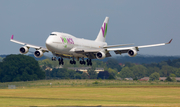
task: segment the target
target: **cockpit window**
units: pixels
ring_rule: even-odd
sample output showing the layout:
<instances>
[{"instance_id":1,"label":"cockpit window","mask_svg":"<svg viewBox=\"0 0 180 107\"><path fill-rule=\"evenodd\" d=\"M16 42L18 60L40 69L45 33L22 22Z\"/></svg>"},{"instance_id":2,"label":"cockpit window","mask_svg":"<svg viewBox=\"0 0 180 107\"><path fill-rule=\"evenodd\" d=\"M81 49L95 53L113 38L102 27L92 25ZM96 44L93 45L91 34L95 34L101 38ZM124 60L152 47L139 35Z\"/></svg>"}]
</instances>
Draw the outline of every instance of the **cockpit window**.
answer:
<instances>
[{"instance_id":1,"label":"cockpit window","mask_svg":"<svg viewBox=\"0 0 180 107\"><path fill-rule=\"evenodd\" d=\"M57 34L49 34L52 36L57 36Z\"/></svg>"}]
</instances>

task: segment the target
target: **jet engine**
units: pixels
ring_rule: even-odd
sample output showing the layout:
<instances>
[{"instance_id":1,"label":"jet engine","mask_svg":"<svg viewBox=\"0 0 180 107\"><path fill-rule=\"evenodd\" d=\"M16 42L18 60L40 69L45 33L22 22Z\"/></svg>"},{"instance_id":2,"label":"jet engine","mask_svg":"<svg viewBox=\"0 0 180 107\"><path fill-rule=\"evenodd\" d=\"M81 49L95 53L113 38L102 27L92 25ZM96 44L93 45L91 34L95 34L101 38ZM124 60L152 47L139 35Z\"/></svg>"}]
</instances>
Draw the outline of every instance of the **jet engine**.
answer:
<instances>
[{"instance_id":1,"label":"jet engine","mask_svg":"<svg viewBox=\"0 0 180 107\"><path fill-rule=\"evenodd\" d=\"M25 46L23 48L22 46L19 50L21 54L25 54L29 52L29 48Z\"/></svg>"},{"instance_id":2,"label":"jet engine","mask_svg":"<svg viewBox=\"0 0 180 107\"><path fill-rule=\"evenodd\" d=\"M100 51L100 52L97 53L96 56L97 59L103 59L107 56L106 55L105 53Z\"/></svg>"},{"instance_id":3,"label":"jet engine","mask_svg":"<svg viewBox=\"0 0 180 107\"><path fill-rule=\"evenodd\" d=\"M137 51L134 49L128 51L128 55L131 57L135 57L137 55Z\"/></svg>"},{"instance_id":4,"label":"jet engine","mask_svg":"<svg viewBox=\"0 0 180 107\"><path fill-rule=\"evenodd\" d=\"M37 50L34 52L34 56L37 58L41 58L43 56L43 52L41 50Z\"/></svg>"}]
</instances>

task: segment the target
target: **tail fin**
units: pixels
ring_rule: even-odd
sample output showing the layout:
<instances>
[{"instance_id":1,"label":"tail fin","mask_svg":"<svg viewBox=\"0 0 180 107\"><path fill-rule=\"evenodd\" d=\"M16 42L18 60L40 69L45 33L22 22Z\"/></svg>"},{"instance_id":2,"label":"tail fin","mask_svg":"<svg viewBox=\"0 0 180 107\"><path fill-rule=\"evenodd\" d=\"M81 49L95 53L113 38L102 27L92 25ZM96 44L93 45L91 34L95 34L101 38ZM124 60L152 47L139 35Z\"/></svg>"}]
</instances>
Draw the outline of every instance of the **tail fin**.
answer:
<instances>
[{"instance_id":1,"label":"tail fin","mask_svg":"<svg viewBox=\"0 0 180 107\"><path fill-rule=\"evenodd\" d=\"M103 23L98 35L95 41L104 42L105 42L106 38L105 40L106 37L107 29L109 17L106 17Z\"/></svg>"}]
</instances>

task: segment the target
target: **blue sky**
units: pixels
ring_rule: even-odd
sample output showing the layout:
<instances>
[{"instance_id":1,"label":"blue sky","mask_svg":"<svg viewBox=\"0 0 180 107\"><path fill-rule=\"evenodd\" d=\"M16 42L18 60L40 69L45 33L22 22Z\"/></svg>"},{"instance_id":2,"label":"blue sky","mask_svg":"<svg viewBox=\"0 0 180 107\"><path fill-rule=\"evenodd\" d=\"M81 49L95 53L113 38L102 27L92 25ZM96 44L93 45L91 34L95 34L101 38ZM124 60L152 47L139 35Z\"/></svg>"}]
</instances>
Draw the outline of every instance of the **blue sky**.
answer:
<instances>
[{"instance_id":1,"label":"blue sky","mask_svg":"<svg viewBox=\"0 0 180 107\"><path fill-rule=\"evenodd\" d=\"M0 0L0 50L1 48L0 54L14 54L19 53L19 49L21 45L10 42L9 40L12 34L16 37L13 37L17 40L36 45L45 47L45 42L47 38L51 32L56 31L68 33L80 38L82 38L94 40L98 34L98 33L106 15L109 17L109 21L106 39L106 41L109 45L118 44L135 43L136 46L141 45L146 45L150 44L168 42L172 37L173 39L171 44L166 46L149 48L142 49L137 53L147 55L167 55L169 56L180 55L180 48L179 50L180 42L180 1L178 0L13 0Z\"/></svg>"}]
</instances>

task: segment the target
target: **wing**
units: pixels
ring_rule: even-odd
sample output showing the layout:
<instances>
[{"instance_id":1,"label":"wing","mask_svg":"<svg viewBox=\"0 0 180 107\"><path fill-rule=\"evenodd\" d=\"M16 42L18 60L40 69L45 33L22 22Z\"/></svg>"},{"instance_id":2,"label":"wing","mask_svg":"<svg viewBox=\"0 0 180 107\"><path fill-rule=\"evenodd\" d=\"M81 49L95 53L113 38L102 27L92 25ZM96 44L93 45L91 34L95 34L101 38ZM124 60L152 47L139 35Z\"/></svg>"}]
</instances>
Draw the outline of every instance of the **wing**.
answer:
<instances>
[{"instance_id":1,"label":"wing","mask_svg":"<svg viewBox=\"0 0 180 107\"><path fill-rule=\"evenodd\" d=\"M49 50L40 46L37 46L29 44L15 40L14 39L14 35L12 35L10 41L15 43L23 45L29 48L33 48L37 50L42 50L44 52L49 52Z\"/></svg>"},{"instance_id":2,"label":"wing","mask_svg":"<svg viewBox=\"0 0 180 107\"><path fill-rule=\"evenodd\" d=\"M130 47L116 48L107 48L107 51L113 51L117 54L127 53L131 50L135 51L139 51L140 48L145 48L149 47L162 46L168 44L170 44L172 40L172 38L168 43L164 43L156 44L148 45L138 46Z\"/></svg>"},{"instance_id":3,"label":"wing","mask_svg":"<svg viewBox=\"0 0 180 107\"><path fill-rule=\"evenodd\" d=\"M109 45L102 48L107 48L118 47L131 45L135 45L133 44L121 44L117 45Z\"/></svg>"}]
</instances>

